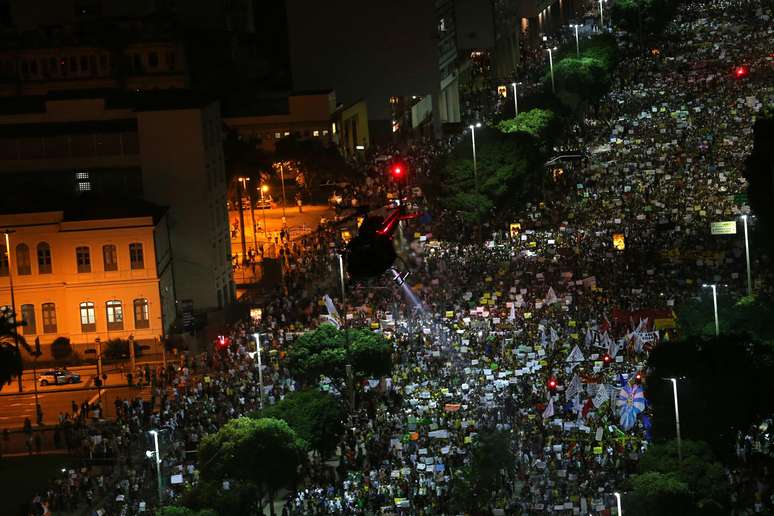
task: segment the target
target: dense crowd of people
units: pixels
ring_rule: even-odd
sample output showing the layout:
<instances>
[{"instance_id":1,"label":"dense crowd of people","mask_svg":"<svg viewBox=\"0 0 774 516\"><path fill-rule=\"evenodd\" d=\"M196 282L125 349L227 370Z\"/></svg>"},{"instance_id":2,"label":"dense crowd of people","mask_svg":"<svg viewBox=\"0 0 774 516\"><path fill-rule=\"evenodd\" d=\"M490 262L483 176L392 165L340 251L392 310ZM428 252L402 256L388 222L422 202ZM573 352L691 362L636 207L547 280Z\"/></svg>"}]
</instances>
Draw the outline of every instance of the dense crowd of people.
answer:
<instances>
[{"instance_id":1,"label":"dense crowd of people","mask_svg":"<svg viewBox=\"0 0 774 516\"><path fill-rule=\"evenodd\" d=\"M248 320L231 327L229 348L187 358L151 374L152 399L120 401L115 422L92 425L80 420L69 424L68 439L84 456L112 459L110 469L95 465L64 472L34 501L35 511L105 510L109 514L135 514L155 504L155 463L144 456L152 428L162 436L165 499L173 503L198 477L196 462L190 453L202 438L233 418L256 410L262 388L272 404L297 387L282 358L298 333L317 327L326 308L319 300L328 293L354 326L378 327L393 342L394 368L387 381L367 380L359 387L364 394L338 447L336 472L311 472L299 490L287 495L287 514L451 514L466 502L460 499L477 434L506 431L515 460L481 512L496 514L566 514L611 513L618 491L648 445L650 409L641 402L640 381L648 381L644 367L650 347L673 336L675 302L700 294L702 283L727 283L732 296L745 292L744 249L738 239L709 236L710 222L733 220L747 211L735 196L744 191L743 158L750 152L752 119L762 106L773 103L770 7L740 0L685 2L657 51L646 55L634 52L621 63L614 85L585 136L571 136L591 154L587 166L569 171L572 187L527 207L517 221L505 221L486 243L466 244L433 239L433 224L445 218L410 222L407 231L422 235L404 248L415 298L401 297L401 289L349 285L345 302L338 293L338 251L343 247L340 231L330 225L287 247L287 269L282 286L265 302L260 322ZM385 182L384 160L404 159L414 174L426 174L453 141L382 149L364 166L365 180L344 194L356 204L384 205L393 186ZM735 492L734 514L774 511L772 487L764 481L746 482L744 464L753 452L770 454L768 419L738 437L739 466L726 472ZM262 387L247 344L255 330L267 336ZM756 290L772 289L765 272L756 266ZM730 69L745 63L750 77L735 78Z\"/></svg>"}]
</instances>

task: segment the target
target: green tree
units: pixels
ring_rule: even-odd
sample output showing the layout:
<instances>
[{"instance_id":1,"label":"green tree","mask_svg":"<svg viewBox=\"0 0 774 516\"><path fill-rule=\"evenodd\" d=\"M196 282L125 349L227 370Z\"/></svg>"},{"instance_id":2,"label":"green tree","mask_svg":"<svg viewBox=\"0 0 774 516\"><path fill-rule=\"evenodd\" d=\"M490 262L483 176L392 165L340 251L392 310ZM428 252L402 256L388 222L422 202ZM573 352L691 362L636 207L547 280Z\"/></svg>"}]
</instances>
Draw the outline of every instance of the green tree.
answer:
<instances>
[{"instance_id":1,"label":"green tree","mask_svg":"<svg viewBox=\"0 0 774 516\"><path fill-rule=\"evenodd\" d=\"M380 335L367 330L355 329L340 330L329 324L323 324L316 330L302 334L288 352L287 359L289 368L296 378L308 384L315 383L321 375L339 379L346 378L346 364L352 364L354 374L360 377L376 377L386 375L391 369L391 344Z\"/></svg>"},{"instance_id":2,"label":"green tree","mask_svg":"<svg viewBox=\"0 0 774 516\"><path fill-rule=\"evenodd\" d=\"M224 489L223 482L201 480L182 493L181 501L182 505L195 511L203 511L214 507L219 516L230 516L236 514L250 514L255 512L258 490L253 484L238 482L230 483L228 489Z\"/></svg>"},{"instance_id":3,"label":"green tree","mask_svg":"<svg viewBox=\"0 0 774 516\"><path fill-rule=\"evenodd\" d=\"M674 15L679 0L618 0L611 5L611 17L615 25L627 32L639 35L641 42L644 35L655 34L662 32Z\"/></svg>"},{"instance_id":4,"label":"green tree","mask_svg":"<svg viewBox=\"0 0 774 516\"><path fill-rule=\"evenodd\" d=\"M500 431L483 431L478 435L472 451L472 459L470 464L455 481L455 489L458 488L464 496L460 498L454 497L459 510L475 511L490 505L499 490L505 487L505 479L503 472L511 469L514 459L510 434Z\"/></svg>"},{"instance_id":5,"label":"green tree","mask_svg":"<svg viewBox=\"0 0 774 516\"><path fill-rule=\"evenodd\" d=\"M667 515L674 516L691 514L693 507L689 487L685 482L681 481L679 475L675 473L661 473L653 471L634 476L630 482L632 490L623 497L627 515L640 516L658 516Z\"/></svg>"},{"instance_id":6,"label":"green tree","mask_svg":"<svg viewBox=\"0 0 774 516\"><path fill-rule=\"evenodd\" d=\"M568 98L567 103L572 106L577 106L581 101L596 105L609 88L611 80L604 62L596 58L582 56L578 58L570 57L562 59L554 65L554 75L557 92L561 97L564 92L578 98L578 103Z\"/></svg>"},{"instance_id":7,"label":"green tree","mask_svg":"<svg viewBox=\"0 0 774 516\"><path fill-rule=\"evenodd\" d=\"M763 415L774 412L774 387L769 380L774 374L774 355L771 345L757 341L746 335L722 335L718 337L689 337L656 347L648 358L649 379L646 386L646 396L654 411L653 434L655 438L671 438L675 436L674 403L672 384L665 378L677 378L682 437L708 442L719 457L732 456L737 430L746 430Z\"/></svg>"},{"instance_id":8,"label":"green tree","mask_svg":"<svg viewBox=\"0 0 774 516\"><path fill-rule=\"evenodd\" d=\"M774 342L774 319L770 316L774 311L774 301L766 295L759 295L747 296L736 300L729 296L720 293L718 297L718 309L721 331L731 330L748 332L756 339L767 342ZM706 295L699 298L690 299L677 308L678 323L681 334L689 336L711 336L715 334L714 311L712 295Z\"/></svg>"},{"instance_id":9,"label":"green tree","mask_svg":"<svg viewBox=\"0 0 774 516\"><path fill-rule=\"evenodd\" d=\"M328 458L335 448L338 441L344 430L345 411L341 401L329 394L315 389L307 389L290 393L285 398L274 405L266 407L263 411L257 412L255 416L279 419L283 420L323 458Z\"/></svg>"},{"instance_id":10,"label":"green tree","mask_svg":"<svg viewBox=\"0 0 774 516\"><path fill-rule=\"evenodd\" d=\"M314 189L321 183L328 181L336 181L349 180L355 173L351 166L343 158L337 148L333 145L327 145L317 138L301 138L295 134L281 139L276 143L274 159L278 161L288 161L293 162L295 168L304 175L305 184L308 189Z\"/></svg>"},{"instance_id":11,"label":"green tree","mask_svg":"<svg viewBox=\"0 0 774 516\"><path fill-rule=\"evenodd\" d=\"M166 506L156 510L156 516L218 516L217 512L211 509L193 510L186 507L176 506Z\"/></svg>"},{"instance_id":12,"label":"green tree","mask_svg":"<svg viewBox=\"0 0 774 516\"><path fill-rule=\"evenodd\" d=\"M263 501L266 495L271 502L280 488L294 484L299 479L299 469L305 462L308 444L293 431L285 421L269 418L255 419L247 417L242 417L228 422L217 433L208 435L202 440L198 448L201 473L203 479L209 481L229 480L251 484L257 488L259 505L263 507ZM271 514L274 514L273 502L270 505Z\"/></svg>"},{"instance_id":13,"label":"green tree","mask_svg":"<svg viewBox=\"0 0 774 516\"><path fill-rule=\"evenodd\" d=\"M528 111L523 111L515 118L503 120L497 126L501 132L506 133L524 132L540 140L546 140L555 137L559 126L559 122L553 111L536 108Z\"/></svg>"},{"instance_id":14,"label":"green tree","mask_svg":"<svg viewBox=\"0 0 774 516\"><path fill-rule=\"evenodd\" d=\"M440 185L435 200L442 208L459 215L465 223L473 224L485 221L497 212L516 209L539 195L543 181L542 153L539 147L540 141L527 132L521 131L506 134L497 129L488 128L476 131L477 167L475 174L471 153L470 140L463 140L453 152L439 161L435 176Z\"/></svg>"}]
</instances>

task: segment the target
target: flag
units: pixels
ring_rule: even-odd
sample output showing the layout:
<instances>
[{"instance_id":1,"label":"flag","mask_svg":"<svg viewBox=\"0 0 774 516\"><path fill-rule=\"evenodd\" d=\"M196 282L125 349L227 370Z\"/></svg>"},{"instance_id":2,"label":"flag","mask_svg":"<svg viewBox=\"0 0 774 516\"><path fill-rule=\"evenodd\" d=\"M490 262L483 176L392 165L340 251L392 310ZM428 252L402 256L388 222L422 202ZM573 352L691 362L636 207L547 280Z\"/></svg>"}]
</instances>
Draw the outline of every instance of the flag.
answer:
<instances>
[{"instance_id":1,"label":"flag","mask_svg":"<svg viewBox=\"0 0 774 516\"><path fill-rule=\"evenodd\" d=\"M568 363L572 363L576 364L584 360L585 358L578 346L579 345L575 345L571 352L568 356L566 360Z\"/></svg>"},{"instance_id":2,"label":"flag","mask_svg":"<svg viewBox=\"0 0 774 516\"><path fill-rule=\"evenodd\" d=\"M549 288L548 292L544 301L545 305L549 306L550 305L559 301L552 287L549 287Z\"/></svg>"},{"instance_id":3,"label":"flag","mask_svg":"<svg viewBox=\"0 0 774 516\"><path fill-rule=\"evenodd\" d=\"M581 389L582 385L580 378L577 374L574 374L572 379L568 385L566 389L565 394L568 399L572 398L579 394Z\"/></svg>"},{"instance_id":4,"label":"flag","mask_svg":"<svg viewBox=\"0 0 774 516\"><path fill-rule=\"evenodd\" d=\"M600 384L598 389L593 399L593 404L595 408L598 408L607 401L609 400L609 395L606 387L604 384Z\"/></svg>"},{"instance_id":5,"label":"flag","mask_svg":"<svg viewBox=\"0 0 774 516\"><path fill-rule=\"evenodd\" d=\"M590 397L584 404L582 408L581 413L582 417L585 419L590 411L594 408L593 401Z\"/></svg>"},{"instance_id":6,"label":"flag","mask_svg":"<svg viewBox=\"0 0 774 516\"><path fill-rule=\"evenodd\" d=\"M515 304L513 303L511 303L510 314L509 312L508 320L513 321L514 321L516 317L515 314Z\"/></svg>"},{"instance_id":7,"label":"flag","mask_svg":"<svg viewBox=\"0 0 774 516\"><path fill-rule=\"evenodd\" d=\"M630 386L626 385L619 390L616 402L620 418L620 425L624 430L628 430L632 428L636 422L637 415L645 409L645 400L642 388L638 385Z\"/></svg>"},{"instance_id":8,"label":"flag","mask_svg":"<svg viewBox=\"0 0 774 516\"><path fill-rule=\"evenodd\" d=\"M619 351L619 346L617 342L608 336L607 338L608 342L608 346L607 350L608 354L611 358L611 359L615 358L617 354Z\"/></svg>"},{"instance_id":9,"label":"flag","mask_svg":"<svg viewBox=\"0 0 774 516\"><path fill-rule=\"evenodd\" d=\"M559 339L559 337L555 329L553 327L551 328L550 329L550 339L552 344L556 344L556 343Z\"/></svg>"},{"instance_id":10,"label":"flag","mask_svg":"<svg viewBox=\"0 0 774 516\"><path fill-rule=\"evenodd\" d=\"M554 416L554 409L553 398L551 397L550 396L549 401L547 406L542 414L543 419L547 419Z\"/></svg>"},{"instance_id":11,"label":"flag","mask_svg":"<svg viewBox=\"0 0 774 516\"><path fill-rule=\"evenodd\" d=\"M339 314L332 300L329 295L325 294L323 298L324 303L329 314L330 315L338 320L340 318Z\"/></svg>"}]
</instances>

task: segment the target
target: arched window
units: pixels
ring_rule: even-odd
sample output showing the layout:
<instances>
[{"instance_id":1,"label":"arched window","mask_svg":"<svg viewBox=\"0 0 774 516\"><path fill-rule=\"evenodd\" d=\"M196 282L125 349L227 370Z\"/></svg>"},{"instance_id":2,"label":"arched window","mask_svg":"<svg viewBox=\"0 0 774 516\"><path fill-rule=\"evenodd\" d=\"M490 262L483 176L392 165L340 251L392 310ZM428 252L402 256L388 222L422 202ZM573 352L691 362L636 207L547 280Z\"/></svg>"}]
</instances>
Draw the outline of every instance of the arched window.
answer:
<instances>
[{"instance_id":1,"label":"arched window","mask_svg":"<svg viewBox=\"0 0 774 516\"><path fill-rule=\"evenodd\" d=\"M33 335L37 333L36 328L35 310L34 305L30 304L22 304L21 307L22 320L23 324L22 329L22 333L25 335Z\"/></svg>"},{"instance_id":2,"label":"arched window","mask_svg":"<svg viewBox=\"0 0 774 516\"><path fill-rule=\"evenodd\" d=\"M37 246L37 250L38 270L39 274L50 274L52 271L52 265L51 250L50 245L46 242L40 242Z\"/></svg>"},{"instance_id":3,"label":"arched window","mask_svg":"<svg viewBox=\"0 0 774 516\"><path fill-rule=\"evenodd\" d=\"M80 305L80 313L82 332L84 333L91 332L95 332L96 328L95 307L93 302L81 302Z\"/></svg>"},{"instance_id":4,"label":"arched window","mask_svg":"<svg viewBox=\"0 0 774 516\"><path fill-rule=\"evenodd\" d=\"M18 275L31 275L31 267L29 247L25 244L22 243L17 245L16 250L16 259L17 271Z\"/></svg>"},{"instance_id":5,"label":"arched window","mask_svg":"<svg viewBox=\"0 0 774 516\"><path fill-rule=\"evenodd\" d=\"M141 243L130 243L129 247L130 255L130 265L132 270L139 269L144 269L144 260L143 247Z\"/></svg>"},{"instance_id":6,"label":"arched window","mask_svg":"<svg viewBox=\"0 0 774 516\"><path fill-rule=\"evenodd\" d=\"M147 299L135 299L133 302L134 311L135 327L137 329L145 329L149 328L149 304Z\"/></svg>"},{"instance_id":7,"label":"arched window","mask_svg":"<svg viewBox=\"0 0 774 516\"><path fill-rule=\"evenodd\" d=\"M116 246L111 244L103 245L103 257L104 271L117 271L117 257Z\"/></svg>"},{"instance_id":8,"label":"arched window","mask_svg":"<svg viewBox=\"0 0 774 516\"><path fill-rule=\"evenodd\" d=\"M108 330L123 330L123 314L121 301L117 300L111 300L106 302L107 324Z\"/></svg>"}]
</instances>

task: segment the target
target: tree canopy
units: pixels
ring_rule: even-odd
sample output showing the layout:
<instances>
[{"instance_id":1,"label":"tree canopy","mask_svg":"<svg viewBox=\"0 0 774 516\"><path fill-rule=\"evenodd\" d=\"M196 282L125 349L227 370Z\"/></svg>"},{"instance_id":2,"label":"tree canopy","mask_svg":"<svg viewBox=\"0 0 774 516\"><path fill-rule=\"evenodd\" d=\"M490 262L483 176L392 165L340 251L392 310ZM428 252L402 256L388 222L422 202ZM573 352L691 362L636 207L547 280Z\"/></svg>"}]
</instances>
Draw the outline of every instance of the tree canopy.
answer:
<instances>
[{"instance_id":1,"label":"tree canopy","mask_svg":"<svg viewBox=\"0 0 774 516\"><path fill-rule=\"evenodd\" d=\"M762 343L746 335L722 335L718 337L690 337L662 344L654 349L649 356L646 396L654 410L653 427L653 438L674 438L675 432L673 389L669 378L678 378L678 396L682 435L686 438L708 442L717 454L723 457L733 452L732 447L738 430L746 430L763 415L774 413L774 387L769 379L774 375L774 356L771 345Z\"/></svg>"},{"instance_id":2,"label":"tree canopy","mask_svg":"<svg viewBox=\"0 0 774 516\"><path fill-rule=\"evenodd\" d=\"M17 323L15 327L5 312L0 312L0 389L22 374L23 367L20 351L15 347L16 337L26 348L26 342L22 336L16 333L19 323Z\"/></svg>"},{"instance_id":3,"label":"tree canopy","mask_svg":"<svg viewBox=\"0 0 774 516\"><path fill-rule=\"evenodd\" d=\"M305 389L287 394L284 399L274 405L268 406L262 411L256 413L257 416L284 420L297 434L301 438L310 444L312 448L325 458L331 454L344 430L345 411L341 401L329 394L315 389Z\"/></svg>"},{"instance_id":4,"label":"tree canopy","mask_svg":"<svg viewBox=\"0 0 774 516\"><path fill-rule=\"evenodd\" d=\"M335 181L348 180L355 174L350 165L345 161L336 147L332 145L326 145L319 139L301 138L295 135L291 135L278 140L276 144L274 157L275 161L289 161L294 163L294 169L304 175L306 187L313 188L325 181Z\"/></svg>"},{"instance_id":5,"label":"tree canopy","mask_svg":"<svg viewBox=\"0 0 774 516\"><path fill-rule=\"evenodd\" d=\"M559 93L566 92L576 95L584 101L594 104L598 102L610 87L610 75L603 61L594 57L581 56L580 58L570 57L562 59L554 65L554 73L556 88Z\"/></svg>"},{"instance_id":6,"label":"tree canopy","mask_svg":"<svg viewBox=\"0 0 774 516\"><path fill-rule=\"evenodd\" d=\"M559 129L559 122L553 111L536 108L528 111L524 111L514 118L501 121L497 126L500 131L504 133L510 133L521 132L526 133L540 140L544 140L553 139Z\"/></svg>"},{"instance_id":7,"label":"tree canopy","mask_svg":"<svg viewBox=\"0 0 774 516\"><path fill-rule=\"evenodd\" d=\"M247 417L229 420L217 433L206 435L198 447L200 469L202 478L207 481L218 481L227 480L252 484L258 489L260 500L267 493L272 500L274 494L281 488L294 483L298 480L299 467L305 462L308 444L293 431L285 421L269 418L255 419Z\"/></svg>"},{"instance_id":8,"label":"tree canopy","mask_svg":"<svg viewBox=\"0 0 774 516\"><path fill-rule=\"evenodd\" d=\"M290 349L287 356L289 368L297 378L307 383L315 383L321 375L339 379L346 378L346 364L352 365L354 375L361 378L381 377L389 373L392 367L391 354L392 350L391 345L382 335L367 330L355 329L339 330L330 324L323 324L318 329L306 333L299 337Z\"/></svg>"},{"instance_id":9,"label":"tree canopy","mask_svg":"<svg viewBox=\"0 0 774 516\"><path fill-rule=\"evenodd\" d=\"M661 32L672 18L679 0L618 0L611 5L611 17L614 24L629 33L648 34L656 34Z\"/></svg>"},{"instance_id":10,"label":"tree canopy","mask_svg":"<svg viewBox=\"0 0 774 516\"><path fill-rule=\"evenodd\" d=\"M729 330L733 332L742 329L760 341L774 342L774 318L770 317L774 310L774 301L765 295L758 295L748 296L735 300L729 296L719 293L718 300L719 325L722 332ZM694 336L713 336L715 332L714 311L712 296L708 295L698 298L690 299L678 307L677 311L679 328L683 335Z\"/></svg>"},{"instance_id":11,"label":"tree canopy","mask_svg":"<svg viewBox=\"0 0 774 516\"><path fill-rule=\"evenodd\" d=\"M479 434L472 451L472 459L470 464L462 469L454 476L452 494L453 498L452 503L455 508L460 511L477 511L489 505L497 494L498 490L505 486L505 479L503 472L511 468L515 459L512 450L510 434L502 431L484 431Z\"/></svg>"},{"instance_id":12,"label":"tree canopy","mask_svg":"<svg viewBox=\"0 0 774 516\"><path fill-rule=\"evenodd\" d=\"M490 127L476 131L477 165L475 175L474 171L470 139L463 139L452 153L440 160L437 166L437 180L440 185L438 201L441 207L458 214L465 223L473 224L488 220L497 211L515 208L535 198L540 191L543 179L542 154L539 148L540 142L530 134L522 131L506 133ZM478 184L476 189L476 175Z\"/></svg>"}]
</instances>

